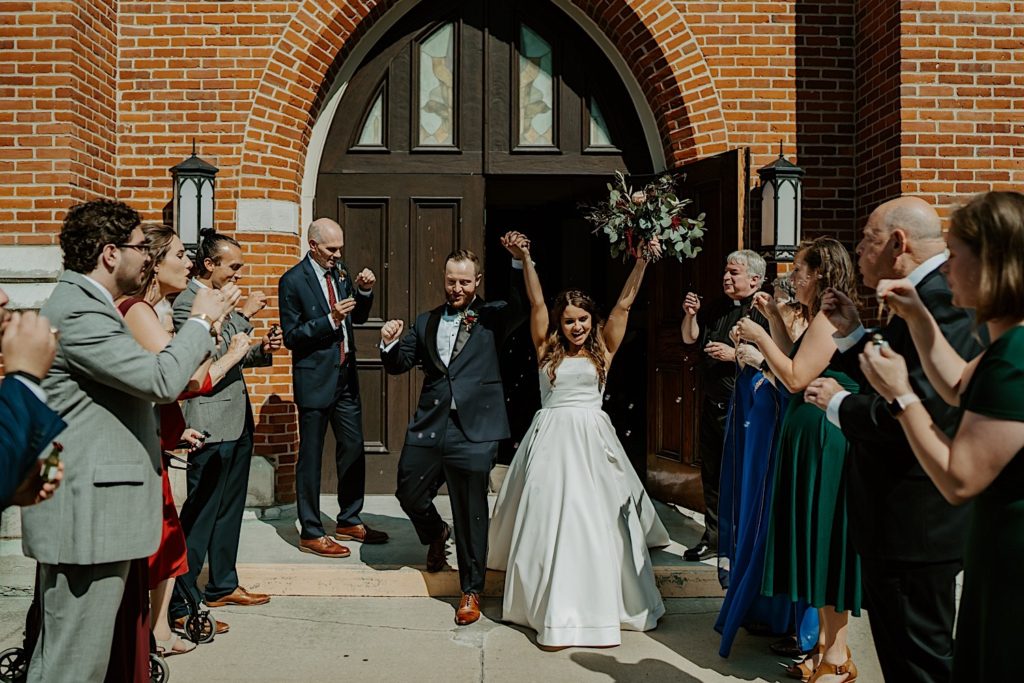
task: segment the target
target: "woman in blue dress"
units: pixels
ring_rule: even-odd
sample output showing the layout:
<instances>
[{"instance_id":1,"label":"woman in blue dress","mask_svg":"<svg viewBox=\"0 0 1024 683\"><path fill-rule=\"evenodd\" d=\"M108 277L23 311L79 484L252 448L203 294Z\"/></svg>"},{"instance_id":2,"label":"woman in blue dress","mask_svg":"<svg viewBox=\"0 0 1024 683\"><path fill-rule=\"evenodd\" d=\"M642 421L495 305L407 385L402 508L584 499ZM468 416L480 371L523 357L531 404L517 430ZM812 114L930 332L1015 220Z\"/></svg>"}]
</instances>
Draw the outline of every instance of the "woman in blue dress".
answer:
<instances>
[{"instance_id":1,"label":"woman in blue dress","mask_svg":"<svg viewBox=\"0 0 1024 683\"><path fill-rule=\"evenodd\" d=\"M737 347L737 360L741 367L727 420L720 486L720 518L719 565L722 582L727 591L715 628L722 636L719 655L727 657L740 626L755 627L779 634L790 633L798 624L798 641L804 650L812 648L818 637L817 615L812 611L809 619L803 619L807 605L796 605L785 595L770 597L760 595L771 498L778 432L788 399L787 393L778 391L768 370L762 371L763 357L753 345L742 344ZM770 306L776 309L784 325L774 331L782 345L791 344L807 326L803 308L795 299L793 287L786 276L774 282L774 302L764 293L754 303L763 309Z\"/></svg>"}]
</instances>

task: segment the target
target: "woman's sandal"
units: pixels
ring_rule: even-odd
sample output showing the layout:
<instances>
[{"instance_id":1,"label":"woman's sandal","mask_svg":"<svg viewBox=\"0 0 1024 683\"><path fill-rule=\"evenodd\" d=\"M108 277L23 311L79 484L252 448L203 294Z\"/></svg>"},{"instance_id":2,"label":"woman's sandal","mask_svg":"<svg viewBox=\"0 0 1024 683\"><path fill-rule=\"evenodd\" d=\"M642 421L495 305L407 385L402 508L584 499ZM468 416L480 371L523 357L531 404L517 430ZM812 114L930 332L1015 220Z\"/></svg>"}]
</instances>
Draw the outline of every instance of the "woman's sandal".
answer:
<instances>
[{"instance_id":1,"label":"woman's sandal","mask_svg":"<svg viewBox=\"0 0 1024 683\"><path fill-rule=\"evenodd\" d=\"M815 672L815 668L813 662L815 656L824 654L825 648L819 644L799 662L795 662L789 665L785 665L785 675L791 678L807 683L811 680ZM848 660L852 656L849 647L846 647Z\"/></svg>"},{"instance_id":2,"label":"woman's sandal","mask_svg":"<svg viewBox=\"0 0 1024 683\"><path fill-rule=\"evenodd\" d=\"M189 640L181 637L176 634L172 634L171 638L164 640L155 640L158 652L165 658L171 656L189 653L196 648L196 644Z\"/></svg>"},{"instance_id":3,"label":"woman's sandal","mask_svg":"<svg viewBox=\"0 0 1024 683\"><path fill-rule=\"evenodd\" d=\"M842 683L854 683L858 676L858 669L849 657L843 665L835 665L824 662L820 662L814 673L807 683L815 683L819 678L830 675L841 676L847 676Z\"/></svg>"}]
</instances>

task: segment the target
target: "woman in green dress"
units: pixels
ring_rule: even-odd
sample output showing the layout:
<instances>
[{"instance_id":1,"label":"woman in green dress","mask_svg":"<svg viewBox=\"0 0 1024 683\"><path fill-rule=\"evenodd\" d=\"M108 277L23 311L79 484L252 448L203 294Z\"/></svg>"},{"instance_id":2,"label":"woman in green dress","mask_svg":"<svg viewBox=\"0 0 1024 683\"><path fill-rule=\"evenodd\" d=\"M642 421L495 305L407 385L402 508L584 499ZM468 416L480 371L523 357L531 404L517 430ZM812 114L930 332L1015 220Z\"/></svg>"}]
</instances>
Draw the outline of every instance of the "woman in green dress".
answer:
<instances>
[{"instance_id":1,"label":"woman in green dress","mask_svg":"<svg viewBox=\"0 0 1024 683\"><path fill-rule=\"evenodd\" d=\"M855 271L846 248L835 239L823 237L802 246L796 256L792 278L799 302L806 307L811 325L790 349L783 334L770 334L748 320L741 320L736 329L741 338L757 345L772 372L791 395L780 433L762 590L765 595L787 595L793 602L803 601L819 609L819 641L815 652L787 671L795 678L831 683L852 682L858 677L846 643L849 612L859 615L861 596L860 563L847 530L845 461L848 447L842 432L826 420L825 413L803 400L803 390L818 376L834 377L846 391L857 391L856 383L845 375L827 368L837 349L832 334L837 330L819 309L824 291L830 287L856 297ZM778 311L760 294L754 301L768 318L773 332L780 326Z\"/></svg>"},{"instance_id":2,"label":"woman in green dress","mask_svg":"<svg viewBox=\"0 0 1024 683\"><path fill-rule=\"evenodd\" d=\"M1014 192L992 192L979 196L953 214L947 240L950 256L945 268L955 305L975 309L976 322L987 326L991 342L985 353L967 363L953 350L907 280L881 280L877 295L907 322L928 379L947 403L961 408L960 424L952 440L936 428L910 386L904 359L886 346L869 345L859 359L867 377L880 395L890 402L923 468L949 502L956 505L974 501L965 559L964 580L954 648L953 679L958 683L1021 680L1020 642L1020 615L1024 607L1024 405L1024 233L1024 195Z\"/></svg>"}]
</instances>

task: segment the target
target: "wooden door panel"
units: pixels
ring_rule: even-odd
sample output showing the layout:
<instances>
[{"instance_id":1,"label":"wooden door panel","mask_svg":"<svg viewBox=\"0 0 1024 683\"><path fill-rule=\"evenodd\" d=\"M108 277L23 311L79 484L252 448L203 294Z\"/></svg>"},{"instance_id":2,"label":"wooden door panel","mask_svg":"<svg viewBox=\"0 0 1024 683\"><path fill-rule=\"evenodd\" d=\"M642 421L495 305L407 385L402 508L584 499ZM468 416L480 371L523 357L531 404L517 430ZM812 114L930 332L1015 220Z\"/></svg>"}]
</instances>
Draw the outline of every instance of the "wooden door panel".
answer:
<instances>
[{"instance_id":1,"label":"wooden door panel","mask_svg":"<svg viewBox=\"0 0 1024 683\"><path fill-rule=\"evenodd\" d=\"M419 313L443 303L443 261L450 251L464 247L482 253L483 235L483 177L479 175L449 176L350 174L319 174L316 199L334 212L319 214L336 218L345 230L345 260L353 274L368 266L378 277L370 320L356 327L355 334L359 357L359 373L363 412L364 443L367 453L367 493L394 493L395 475L408 421L415 409L423 377L419 369L399 376L386 375L377 353L383 321L401 318L409 327ZM334 458L334 435L326 440L322 468L322 492L331 493L338 489Z\"/></svg>"},{"instance_id":2,"label":"wooden door panel","mask_svg":"<svg viewBox=\"0 0 1024 683\"><path fill-rule=\"evenodd\" d=\"M439 303L439 293L443 291L443 270L445 257L454 250L459 241L460 206L457 198L418 198L411 198L409 203L410 223L409 237L410 251L416 255L411 271L415 294L413 298L412 315L436 307Z\"/></svg>"},{"instance_id":3,"label":"wooden door panel","mask_svg":"<svg viewBox=\"0 0 1024 683\"><path fill-rule=\"evenodd\" d=\"M699 256L682 264L671 261L658 264L653 279L653 301L649 343L649 380L648 487L656 498L704 511L698 464L698 448L701 388L697 368L702 351L694 345L684 345L681 338L682 300L687 289L699 292L708 300L721 294L721 278L726 256L741 246L744 224L747 169L743 150L735 150L689 164L673 171L680 176L680 193L693 200L690 215L705 213L705 235Z\"/></svg>"}]
</instances>

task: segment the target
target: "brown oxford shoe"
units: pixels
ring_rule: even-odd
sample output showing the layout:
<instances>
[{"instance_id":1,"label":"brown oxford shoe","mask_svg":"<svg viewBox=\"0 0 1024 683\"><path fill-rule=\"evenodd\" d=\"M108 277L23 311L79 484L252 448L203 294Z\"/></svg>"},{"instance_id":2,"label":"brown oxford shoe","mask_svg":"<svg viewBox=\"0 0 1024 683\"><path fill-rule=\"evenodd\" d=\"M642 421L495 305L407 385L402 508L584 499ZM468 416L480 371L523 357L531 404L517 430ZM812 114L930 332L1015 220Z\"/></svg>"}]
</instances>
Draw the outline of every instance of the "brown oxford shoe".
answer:
<instances>
[{"instance_id":1,"label":"brown oxford shoe","mask_svg":"<svg viewBox=\"0 0 1024 683\"><path fill-rule=\"evenodd\" d=\"M426 562L426 571L432 573L440 571L447 566L446 555L447 555L446 546L448 540L451 534L451 527L445 523L441 536L429 545Z\"/></svg>"},{"instance_id":2,"label":"brown oxford shoe","mask_svg":"<svg viewBox=\"0 0 1024 683\"><path fill-rule=\"evenodd\" d=\"M212 608L230 605L245 606L252 606L265 604L269 602L271 598L268 594L253 593L238 585L233 592L214 600L206 599L205 602L207 606Z\"/></svg>"},{"instance_id":3,"label":"brown oxford shoe","mask_svg":"<svg viewBox=\"0 0 1024 683\"><path fill-rule=\"evenodd\" d=\"M464 593L456 613L455 620L458 625L468 625L477 621L480 617L480 599L478 594L474 593Z\"/></svg>"},{"instance_id":4,"label":"brown oxford shoe","mask_svg":"<svg viewBox=\"0 0 1024 683\"><path fill-rule=\"evenodd\" d=\"M187 617L180 617L172 621L172 629L177 632L185 633L185 626ZM225 621L217 620L215 635L221 635L229 631L229 626Z\"/></svg>"},{"instance_id":5,"label":"brown oxford shoe","mask_svg":"<svg viewBox=\"0 0 1024 683\"><path fill-rule=\"evenodd\" d=\"M385 543L389 540L389 536L385 532L373 529L364 524L344 527L338 526L335 532L335 539L343 541L348 541L359 542L365 544L381 544Z\"/></svg>"},{"instance_id":6,"label":"brown oxford shoe","mask_svg":"<svg viewBox=\"0 0 1024 683\"><path fill-rule=\"evenodd\" d=\"M342 558L350 556L350 550L346 547L334 541L329 536L324 536L316 539L300 539L299 550L303 552L314 554L322 557L335 558Z\"/></svg>"}]
</instances>

